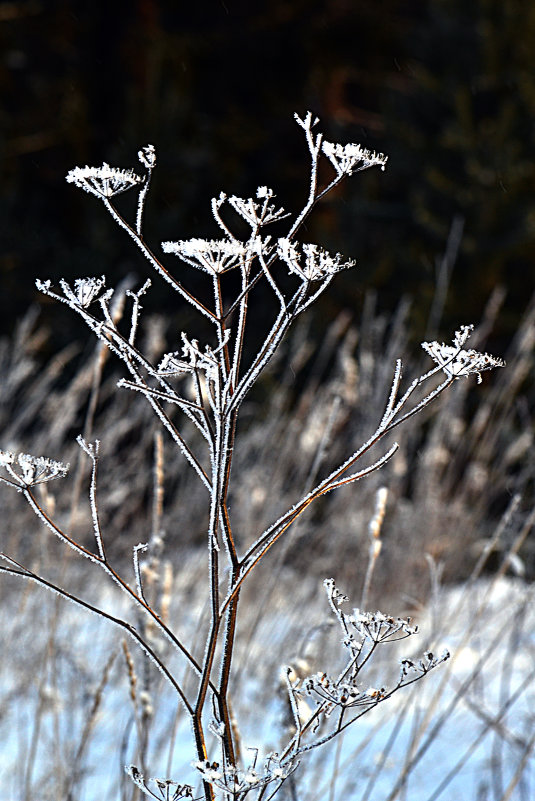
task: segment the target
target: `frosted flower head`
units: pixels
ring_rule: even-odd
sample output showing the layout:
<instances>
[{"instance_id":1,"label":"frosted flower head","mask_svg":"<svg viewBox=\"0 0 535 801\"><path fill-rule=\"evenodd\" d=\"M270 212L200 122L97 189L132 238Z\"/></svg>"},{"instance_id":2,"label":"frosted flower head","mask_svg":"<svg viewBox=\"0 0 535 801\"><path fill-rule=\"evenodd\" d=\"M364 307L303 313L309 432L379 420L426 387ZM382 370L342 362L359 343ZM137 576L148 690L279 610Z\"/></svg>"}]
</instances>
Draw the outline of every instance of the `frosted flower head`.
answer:
<instances>
[{"instance_id":1,"label":"frosted flower head","mask_svg":"<svg viewBox=\"0 0 535 801\"><path fill-rule=\"evenodd\" d=\"M109 289L102 295L102 291L105 287L105 275L99 278L93 277L75 279L73 288L64 278L59 282L69 306L85 309L92 303L99 298L105 300L109 299L113 294L113 290ZM52 282L49 280L44 280L37 279L35 283L38 290L48 295L57 299L61 299L59 295L55 294L52 288Z\"/></svg>"},{"instance_id":2,"label":"frosted flower head","mask_svg":"<svg viewBox=\"0 0 535 801\"><path fill-rule=\"evenodd\" d=\"M218 240L210 240L195 238L189 240L171 241L162 242L162 248L164 252L171 253L180 257L188 263L204 271L214 275L221 274L243 263L248 255L248 247L239 242L226 239Z\"/></svg>"},{"instance_id":3,"label":"frosted flower head","mask_svg":"<svg viewBox=\"0 0 535 801\"><path fill-rule=\"evenodd\" d=\"M353 630L363 641L368 639L374 642L383 642L387 640L403 639L417 633L418 627L412 626L410 618L396 618L378 611L374 613L364 612L356 608L352 614L344 615L344 619L348 629ZM354 639L350 639L346 644L349 648L354 646Z\"/></svg>"},{"instance_id":4,"label":"frosted flower head","mask_svg":"<svg viewBox=\"0 0 535 801\"><path fill-rule=\"evenodd\" d=\"M482 353L474 350L465 350L463 346L473 330L473 325L461 327L455 334L452 346L434 341L422 343L422 347L428 354L442 369L448 377L457 379L473 374L477 375L478 384L482 382L481 372L506 365L503 360L486 353Z\"/></svg>"},{"instance_id":5,"label":"frosted flower head","mask_svg":"<svg viewBox=\"0 0 535 801\"><path fill-rule=\"evenodd\" d=\"M321 702L327 702L325 713L328 717L336 707L340 708L351 709L358 707L372 708L382 701L387 696L384 688L378 689L372 686L365 691L360 690L356 681L356 676L348 681L337 680L324 673L318 673L305 680L302 692L317 699Z\"/></svg>"},{"instance_id":6,"label":"frosted flower head","mask_svg":"<svg viewBox=\"0 0 535 801\"><path fill-rule=\"evenodd\" d=\"M210 346L206 345L203 352L197 339L190 340L184 332L181 333L182 345L181 352L165 353L158 367L158 374L162 376L170 376L191 373L197 369L203 371L208 381L215 381L218 373L218 363L217 354L227 343L232 330L227 328L223 341L219 347L214 350Z\"/></svg>"},{"instance_id":7,"label":"frosted flower head","mask_svg":"<svg viewBox=\"0 0 535 801\"><path fill-rule=\"evenodd\" d=\"M100 167L77 167L69 171L66 177L67 182L72 183L92 194L102 199L108 199L143 183L145 179L136 174L130 169L111 168L106 162Z\"/></svg>"},{"instance_id":8,"label":"frosted flower head","mask_svg":"<svg viewBox=\"0 0 535 801\"><path fill-rule=\"evenodd\" d=\"M450 658L450 651L445 648L440 655L436 656L430 651L425 652L422 658L418 659L403 658L400 663L400 681L404 681L409 674L418 674L424 676L440 664L442 664Z\"/></svg>"},{"instance_id":9,"label":"frosted flower head","mask_svg":"<svg viewBox=\"0 0 535 801\"><path fill-rule=\"evenodd\" d=\"M74 290L70 287L66 281L62 279L60 283L65 295L74 305L79 306L85 309L100 295L105 286L105 275L98 278L91 277L74 280Z\"/></svg>"},{"instance_id":10,"label":"frosted flower head","mask_svg":"<svg viewBox=\"0 0 535 801\"><path fill-rule=\"evenodd\" d=\"M239 215L243 217L250 226L254 228L271 223L289 216L282 207L278 208L268 202L275 197L274 191L265 186L262 186L257 189L256 197L260 202L256 202L251 198L243 198L235 196L228 198L229 203Z\"/></svg>"},{"instance_id":11,"label":"frosted flower head","mask_svg":"<svg viewBox=\"0 0 535 801\"><path fill-rule=\"evenodd\" d=\"M155 149L153 145L147 145L138 152L138 156L139 160L148 170L152 170L156 164L156 153Z\"/></svg>"},{"instance_id":12,"label":"frosted flower head","mask_svg":"<svg viewBox=\"0 0 535 801\"><path fill-rule=\"evenodd\" d=\"M226 764L223 771L218 762L200 761L192 763L204 780L219 790L236 800L243 799L254 789L260 789L275 781L282 782L296 769L297 763L292 760L283 761L275 754L270 754L265 760L261 769L257 769L256 762L244 769L239 768L231 764Z\"/></svg>"},{"instance_id":13,"label":"frosted flower head","mask_svg":"<svg viewBox=\"0 0 535 801\"><path fill-rule=\"evenodd\" d=\"M69 465L43 457L35 457L28 454L16 454L6 451L0 451L0 467L4 467L13 480L22 488L27 488L59 478L65 477L69 469Z\"/></svg>"},{"instance_id":14,"label":"frosted flower head","mask_svg":"<svg viewBox=\"0 0 535 801\"><path fill-rule=\"evenodd\" d=\"M167 377L175 375L179 375L187 372L191 372L191 367L189 363L183 361L180 357L180 352L169 352L164 355L158 366L158 375Z\"/></svg>"},{"instance_id":15,"label":"frosted flower head","mask_svg":"<svg viewBox=\"0 0 535 801\"><path fill-rule=\"evenodd\" d=\"M374 166L380 166L384 171L388 157L382 153L378 153L363 148L357 144L348 144L344 145L323 141L322 146L323 152L331 162L334 168L339 175L350 175L355 172L359 172Z\"/></svg>"},{"instance_id":16,"label":"frosted flower head","mask_svg":"<svg viewBox=\"0 0 535 801\"><path fill-rule=\"evenodd\" d=\"M322 280L352 266L356 265L354 260L343 261L340 252L334 255L314 244L302 244L300 252L298 244L286 238L280 238L277 245L278 255L288 265L290 272L299 275L303 280L310 281Z\"/></svg>"},{"instance_id":17,"label":"frosted flower head","mask_svg":"<svg viewBox=\"0 0 535 801\"><path fill-rule=\"evenodd\" d=\"M13 464L16 458L14 453L7 451L0 451L0 466L5 466Z\"/></svg>"},{"instance_id":18,"label":"frosted flower head","mask_svg":"<svg viewBox=\"0 0 535 801\"><path fill-rule=\"evenodd\" d=\"M178 783L168 779L150 778L146 778L135 765L125 766L125 771L134 783L142 790L145 795L155 798L160 797L169 801L179 801L179 799L193 799L193 789L190 785ZM151 790L152 785L156 788L159 794L158 796Z\"/></svg>"}]
</instances>

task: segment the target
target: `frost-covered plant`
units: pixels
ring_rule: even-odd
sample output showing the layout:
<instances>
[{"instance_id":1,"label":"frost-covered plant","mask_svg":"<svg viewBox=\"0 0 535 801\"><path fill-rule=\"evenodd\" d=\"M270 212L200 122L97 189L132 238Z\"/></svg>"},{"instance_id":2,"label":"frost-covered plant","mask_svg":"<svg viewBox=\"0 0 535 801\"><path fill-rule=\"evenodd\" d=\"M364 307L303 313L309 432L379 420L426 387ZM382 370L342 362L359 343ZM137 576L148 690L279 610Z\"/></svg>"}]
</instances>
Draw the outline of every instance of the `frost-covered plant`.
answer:
<instances>
[{"instance_id":1,"label":"frost-covered plant","mask_svg":"<svg viewBox=\"0 0 535 801\"><path fill-rule=\"evenodd\" d=\"M304 132L311 162L308 198L302 210L289 222L285 235L273 241L263 228L291 217L275 204L273 190L259 186L255 199L221 195L212 200L212 213L223 236L219 239L194 239L163 242L161 249L205 274L212 288L203 299L191 293L149 246L143 237L143 213L157 154L150 144L138 152L144 175L110 166L74 168L66 179L100 199L118 225L131 237L156 273L212 327L213 337L202 345L184 331L157 365L137 345L141 300L150 287L148 279L139 290L127 292L131 305L129 326L123 331L113 314L114 289L106 289L105 276L59 282L59 289L48 280L36 282L39 290L77 312L103 344L122 361L129 375L118 386L143 394L154 411L156 418L206 490L207 588L210 616L203 657L197 659L192 644L183 641L157 611L146 586L146 542L134 546L132 576L121 575L109 559L97 503L98 441L77 440L92 465L89 495L95 547L85 547L51 517L35 492L35 485L65 476L69 466L46 458L0 451L0 480L20 491L39 520L63 542L109 576L127 597L143 624L135 625L80 598L5 554L2 571L32 580L115 623L141 647L172 687L191 722L193 737L192 759L202 787L200 797L192 786L169 779L147 779L135 765L126 769L134 783L149 797L165 799L192 798L239 800L251 795L258 799L271 799L296 769L302 754L329 740L402 687L417 681L447 657L427 653L419 660L403 659L397 683L389 688L369 686L363 674L379 645L417 633L410 621L356 609L349 613L340 611L345 599L330 580L325 582L329 603L341 629L346 662L336 675L323 672L301 679L286 671L286 688L294 725L277 753L262 755L260 746L251 762L244 761L239 752L238 723L233 719L230 688L241 588L253 570L310 505L329 492L362 479L388 462L398 447L395 442L364 465L363 458L391 432L437 398L456 380L504 364L500 359L464 348L472 326L462 326L450 344L422 343L436 364L401 391L402 365L399 359L394 367L391 391L375 430L367 440L261 532L236 531L229 503L235 440L241 406L293 323L321 296L337 273L355 264L314 244L298 242L295 237L316 204L347 176L378 165L383 170L388 158L352 144L331 144L313 131L319 122L310 114L295 119ZM255 290L262 282L273 299L273 320L258 349L251 355L244 345L249 325L254 324ZM127 221L112 202L115 196L131 189L139 192L135 222ZM186 663L190 674L187 680L154 642L155 630ZM318 164L322 155L329 160L336 174L325 187L318 186ZM250 228L248 237L240 241L226 218L234 211ZM230 270L238 279L225 283Z\"/></svg>"}]
</instances>

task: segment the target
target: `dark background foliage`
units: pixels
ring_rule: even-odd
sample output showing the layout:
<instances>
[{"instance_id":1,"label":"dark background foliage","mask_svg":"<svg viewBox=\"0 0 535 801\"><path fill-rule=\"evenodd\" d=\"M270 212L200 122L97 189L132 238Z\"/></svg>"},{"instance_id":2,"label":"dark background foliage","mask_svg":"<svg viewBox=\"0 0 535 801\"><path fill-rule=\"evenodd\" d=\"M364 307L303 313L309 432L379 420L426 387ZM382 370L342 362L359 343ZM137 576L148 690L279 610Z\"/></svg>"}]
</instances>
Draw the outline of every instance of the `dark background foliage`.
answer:
<instances>
[{"instance_id":1,"label":"dark background foliage","mask_svg":"<svg viewBox=\"0 0 535 801\"><path fill-rule=\"evenodd\" d=\"M249 196L258 184L272 185L286 209L298 210L306 191L307 153L292 114L310 109L321 118L321 128L329 139L358 142L391 155L387 171L366 174L349 181L315 213L302 236L357 259L359 268L339 277L322 308L322 316L331 320L342 307L358 313L365 289L377 287L381 308L394 308L402 295L414 295L413 324L418 336L424 331L433 296L438 262L454 220L464 226L441 331L445 337L460 322L478 321L492 287L502 282L508 292L493 346L507 343L534 288L535 207L533 151L535 108L535 5L521 0L307 0L223 0L183 3L170 0L117 0L107 3L81 3L64 0L0 2L2 184L0 213L2 221L0 328L6 333L34 297L33 278L107 273L111 284L130 270L144 275L145 266L95 200L67 185L62 178L71 166L107 162L120 166L135 166L138 147L149 142L156 145L160 158L147 216L147 236L158 249L159 240L217 233L209 213L209 197L222 191ZM157 308L165 300L156 287L150 300Z\"/></svg>"}]
</instances>

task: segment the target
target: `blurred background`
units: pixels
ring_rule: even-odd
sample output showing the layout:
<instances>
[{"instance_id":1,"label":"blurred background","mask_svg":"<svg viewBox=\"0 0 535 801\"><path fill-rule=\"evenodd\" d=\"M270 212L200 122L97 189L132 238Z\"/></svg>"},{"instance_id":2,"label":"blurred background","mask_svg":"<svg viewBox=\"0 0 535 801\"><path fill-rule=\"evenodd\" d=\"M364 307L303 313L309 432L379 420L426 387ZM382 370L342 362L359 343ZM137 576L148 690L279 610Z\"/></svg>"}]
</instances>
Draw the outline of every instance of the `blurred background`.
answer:
<instances>
[{"instance_id":1,"label":"blurred background","mask_svg":"<svg viewBox=\"0 0 535 801\"><path fill-rule=\"evenodd\" d=\"M295 0L221 0L178 3L171 0L117 0L112 3L82 3L65 0L0 1L1 186L0 215L2 221L0 333L7 333L35 297L34 278L106 273L112 281L144 267L107 218L100 205L65 183L64 174L76 164L135 166L140 145L154 143L160 156L147 215L147 237L156 245L163 239L216 235L208 200L221 191L249 196L260 183L272 186L288 211L300 209L306 193L307 151L292 115L310 110L321 118L321 129L329 140L355 142L391 155L386 173L374 171L347 182L316 211L302 235L358 260L358 270L340 276L318 311L323 321L334 319L341 309L359 313L366 288L377 289L381 309L392 310L404 294L419 298L410 312L415 336L425 332L435 290L438 264L452 232L456 257L444 314L444 336L459 323L478 321L493 287L502 283L508 293L492 338L499 348L509 341L533 290L535 237L534 144L535 96L535 6L522 0ZM57 341L73 333L55 330ZM163 304L155 289L154 304Z\"/></svg>"}]
</instances>

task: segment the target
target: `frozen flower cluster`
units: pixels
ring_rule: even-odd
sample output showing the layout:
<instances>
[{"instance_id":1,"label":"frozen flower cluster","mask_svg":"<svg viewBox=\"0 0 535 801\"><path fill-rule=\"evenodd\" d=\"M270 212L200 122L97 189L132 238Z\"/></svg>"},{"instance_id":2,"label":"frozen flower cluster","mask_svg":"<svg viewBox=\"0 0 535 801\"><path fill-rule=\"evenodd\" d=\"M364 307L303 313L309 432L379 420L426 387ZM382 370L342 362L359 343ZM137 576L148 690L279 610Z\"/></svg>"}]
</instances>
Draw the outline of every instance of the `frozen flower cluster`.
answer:
<instances>
[{"instance_id":1,"label":"frozen flower cluster","mask_svg":"<svg viewBox=\"0 0 535 801\"><path fill-rule=\"evenodd\" d=\"M405 619L401 618L395 618L378 611L374 613L361 612L358 608L353 610L352 614L344 615L346 623L355 629L359 636L363 638L369 638L372 642L377 643L383 642L387 640L400 639L416 634L418 630L418 626L410 626L411 622L410 618Z\"/></svg>"},{"instance_id":2,"label":"frozen flower cluster","mask_svg":"<svg viewBox=\"0 0 535 801\"><path fill-rule=\"evenodd\" d=\"M105 275L98 278L91 277L80 279L75 279L73 291L65 280L61 280L60 283L66 297L73 303L85 309L98 297L105 286Z\"/></svg>"},{"instance_id":3,"label":"frozen flower cluster","mask_svg":"<svg viewBox=\"0 0 535 801\"><path fill-rule=\"evenodd\" d=\"M331 607L340 623L346 636L346 644L354 647L356 634L363 643L367 640L374 644L405 638L417 633L419 627L411 625L411 619L390 616L378 611L373 613L364 612L357 608L353 609L352 613L344 613L339 607L350 599L339 591L332 577L323 582Z\"/></svg>"},{"instance_id":4,"label":"frozen flower cluster","mask_svg":"<svg viewBox=\"0 0 535 801\"><path fill-rule=\"evenodd\" d=\"M130 169L111 168L106 162L100 167L77 167L69 171L66 177L67 183L73 183L81 189L102 199L108 199L143 183L145 179Z\"/></svg>"},{"instance_id":5,"label":"frozen flower cluster","mask_svg":"<svg viewBox=\"0 0 535 801\"><path fill-rule=\"evenodd\" d=\"M237 196L232 196L227 199L229 203L239 215L243 217L252 228L256 228L271 223L289 216L282 207L278 208L270 202L275 196L274 191L265 186L257 188L256 198L262 202L257 202L250 198L245 199ZM220 199L220 201L227 198L223 195Z\"/></svg>"},{"instance_id":6,"label":"frozen flower cluster","mask_svg":"<svg viewBox=\"0 0 535 801\"><path fill-rule=\"evenodd\" d=\"M246 246L239 241L226 239L212 240L194 238L186 241L168 241L162 242L162 251L178 256L188 263L200 269L213 275L218 275L244 263L252 249L250 245Z\"/></svg>"},{"instance_id":7,"label":"frozen flower cluster","mask_svg":"<svg viewBox=\"0 0 535 801\"><path fill-rule=\"evenodd\" d=\"M441 344L435 341L422 343L422 347L428 354L442 369L448 377L456 379L474 374L477 375L477 382L481 383L481 372L506 365L504 361L500 358L473 350L465 350L464 346L473 329L473 325L464 325L455 334L452 345Z\"/></svg>"},{"instance_id":8,"label":"frozen flower cluster","mask_svg":"<svg viewBox=\"0 0 535 801\"><path fill-rule=\"evenodd\" d=\"M303 280L310 281L320 280L334 275L344 269L352 268L355 264L355 260L350 260L343 262L341 254L332 255L327 251L314 244L301 244L301 253L296 243L286 238L279 238L277 247L278 255L288 265L290 272L299 275ZM304 262L301 260L304 255Z\"/></svg>"},{"instance_id":9,"label":"frozen flower cluster","mask_svg":"<svg viewBox=\"0 0 535 801\"><path fill-rule=\"evenodd\" d=\"M179 799L193 799L193 789L190 785L182 784L169 780L164 780L156 778L146 778L135 765L131 765L124 768L127 774L141 791L147 796L160 801L179 801ZM154 786L154 791L150 788Z\"/></svg>"},{"instance_id":10,"label":"frozen flower cluster","mask_svg":"<svg viewBox=\"0 0 535 801\"><path fill-rule=\"evenodd\" d=\"M158 367L158 374L162 376L169 376L190 373L197 369L202 370L208 380L215 380L218 368L218 362L216 355L225 344L230 336L231 330L227 329L225 338L221 346L215 350L206 344L204 351L200 347L198 340L194 339L189 340L186 334L182 331L181 336L183 345L181 351L166 353L163 357Z\"/></svg>"},{"instance_id":11,"label":"frozen flower cluster","mask_svg":"<svg viewBox=\"0 0 535 801\"><path fill-rule=\"evenodd\" d=\"M64 294L66 300L70 306L79 308L86 309L96 300L100 298L107 300L113 295L113 290L110 289L103 293L106 282L105 276L99 277L91 277L75 279L73 288L64 278L59 282ZM37 289L45 294L58 299L52 290L52 282L49 280L44 280L36 279L36 285Z\"/></svg>"},{"instance_id":12,"label":"frozen flower cluster","mask_svg":"<svg viewBox=\"0 0 535 801\"><path fill-rule=\"evenodd\" d=\"M322 671L307 678L303 685L304 691L309 695L327 702L325 712L327 716L336 708L352 709L358 707L371 708L386 698L386 688L379 689L370 687L364 691L360 690L355 682L337 682Z\"/></svg>"},{"instance_id":13,"label":"frozen flower cluster","mask_svg":"<svg viewBox=\"0 0 535 801\"><path fill-rule=\"evenodd\" d=\"M214 787L226 794L235 801L242 801L252 790L258 790L274 782L282 782L296 769L297 763L293 760L289 759L282 762L276 753L272 753L266 759L262 770L257 770L256 761L244 770L233 765L222 766L216 762L203 761L194 763L194 767L199 771L203 779Z\"/></svg>"},{"instance_id":14,"label":"frozen flower cluster","mask_svg":"<svg viewBox=\"0 0 535 801\"><path fill-rule=\"evenodd\" d=\"M350 175L355 172L359 172L374 166L380 166L384 171L388 157L381 153L377 153L363 148L359 145L350 143L345 145L323 141L322 146L323 152L331 162L336 171L340 175Z\"/></svg>"},{"instance_id":15,"label":"frozen flower cluster","mask_svg":"<svg viewBox=\"0 0 535 801\"><path fill-rule=\"evenodd\" d=\"M138 156L139 160L148 170L152 170L156 164L156 154L155 149L153 145L147 145L138 151Z\"/></svg>"},{"instance_id":16,"label":"frozen flower cluster","mask_svg":"<svg viewBox=\"0 0 535 801\"><path fill-rule=\"evenodd\" d=\"M70 465L43 457L35 457L28 454L18 454L8 451L0 451L0 467L4 468L13 481L0 476L5 483L14 484L22 489L24 489L59 478L65 477Z\"/></svg>"},{"instance_id":17,"label":"frozen flower cluster","mask_svg":"<svg viewBox=\"0 0 535 801\"><path fill-rule=\"evenodd\" d=\"M413 673L423 676L438 665L446 661L450 658L450 653L446 648L439 656L435 656L431 651L424 652L423 658L416 660L407 658L401 659L400 668L401 673L400 678L400 682L404 681L406 677Z\"/></svg>"}]
</instances>

